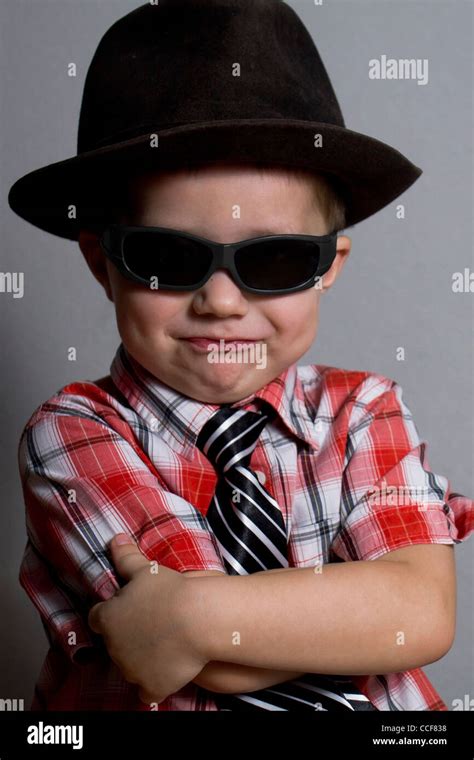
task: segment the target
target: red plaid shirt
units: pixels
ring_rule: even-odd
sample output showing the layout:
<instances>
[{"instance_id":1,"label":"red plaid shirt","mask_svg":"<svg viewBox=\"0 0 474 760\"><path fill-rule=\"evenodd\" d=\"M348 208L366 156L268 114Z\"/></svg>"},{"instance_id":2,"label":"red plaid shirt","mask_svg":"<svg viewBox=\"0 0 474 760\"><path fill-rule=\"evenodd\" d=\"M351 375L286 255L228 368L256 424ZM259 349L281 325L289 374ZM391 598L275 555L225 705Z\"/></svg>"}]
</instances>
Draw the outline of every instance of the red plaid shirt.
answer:
<instances>
[{"instance_id":1,"label":"red plaid shirt","mask_svg":"<svg viewBox=\"0 0 474 760\"><path fill-rule=\"evenodd\" d=\"M111 364L109 376L95 382L75 382L62 388L36 410L26 424L19 444L19 465L26 508L27 541L19 580L40 614L50 645L35 691L32 709L65 710L150 710L137 697L137 687L126 682L108 656L101 639L88 629L87 613L92 605L113 595L120 584L107 555L108 541L122 530L134 536L146 557L178 571L224 568L205 517L217 480L211 464L194 445L198 432L218 406L189 399L160 382L130 356L121 343ZM256 393L234 404L256 411L255 396L268 400L279 414L260 437L250 463L281 507L289 532L289 566L306 567L321 563L375 559L397 548L420 543L458 544L474 532L474 502L450 490L449 480L429 470L425 442L421 442L398 383L381 375L320 365L294 365ZM353 678L379 710L444 710L448 709L420 668L404 672ZM215 702L191 682L157 706L159 710L217 710Z\"/></svg>"}]
</instances>

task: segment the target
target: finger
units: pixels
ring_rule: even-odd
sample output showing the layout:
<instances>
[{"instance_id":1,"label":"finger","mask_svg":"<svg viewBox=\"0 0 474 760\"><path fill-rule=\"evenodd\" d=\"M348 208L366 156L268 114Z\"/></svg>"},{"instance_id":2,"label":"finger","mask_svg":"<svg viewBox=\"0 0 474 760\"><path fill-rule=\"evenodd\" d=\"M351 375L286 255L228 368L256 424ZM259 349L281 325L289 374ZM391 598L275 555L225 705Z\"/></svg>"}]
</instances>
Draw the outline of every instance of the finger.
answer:
<instances>
[{"instance_id":1,"label":"finger","mask_svg":"<svg viewBox=\"0 0 474 760\"><path fill-rule=\"evenodd\" d=\"M163 701L165 697L160 697L152 694L148 692L143 688L139 688L138 695L141 701L149 706L154 703L159 705Z\"/></svg>"},{"instance_id":2,"label":"finger","mask_svg":"<svg viewBox=\"0 0 474 760\"><path fill-rule=\"evenodd\" d=\"M119 534L112 539L109 545L112 557L112 561L119 575L126 580L131 580L134 575L142 568L149 565L149 561L141 552L139 548L132 538L124 534Z\"/></svg>"},{"instance_id":3,"label":"finger","mask_svg":"<svg viewBox=\"0 0 474 760\"><path fill-rule=\"evenodd\" d=\"M102 618L101 620L102 613L102 609L106 602L100 602L93 606L90 611L88 617L88 624L91 629L96 633L101 634L102 630Z\"/></svg>"}]
</instances>

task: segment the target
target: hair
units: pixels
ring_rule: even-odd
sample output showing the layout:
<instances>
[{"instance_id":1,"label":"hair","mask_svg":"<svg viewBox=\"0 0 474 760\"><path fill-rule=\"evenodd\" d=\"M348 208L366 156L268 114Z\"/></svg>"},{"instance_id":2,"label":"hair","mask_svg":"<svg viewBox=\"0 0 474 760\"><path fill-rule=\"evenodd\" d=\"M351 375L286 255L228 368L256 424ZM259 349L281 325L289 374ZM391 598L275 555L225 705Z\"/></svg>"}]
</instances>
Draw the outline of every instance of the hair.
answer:
<instances>
[{"instance_id":1,"label":"hair","mask_svg":"<svg viewBox=\"0 0 474 760\"><path fill-rule=\"evenodd\" d=\"M339 232L346 227L346 208L343 187L340 181L336 176L323 172L316 172L303 168L284 165L266 164L259 164L254 166L259 170L262 176L274 173L282 174L288 182L294 178L304 181L309 179L312 185L313 193L313 208L316 213L321 213L326 223L326 234ZM152 174L157 169L149 168L137 168L129 172L126 180L113 194L107 215L110 221L117 224L129 221L131 212L134 207L134 201L131 190L132 180L145 174ZM207 164L187 164L179 166L179 171L185 171L195 176L201 167L211 165ZM230 162L218 162L220 164L226 163L234 165Z\"/></svg>"}]
</instances>

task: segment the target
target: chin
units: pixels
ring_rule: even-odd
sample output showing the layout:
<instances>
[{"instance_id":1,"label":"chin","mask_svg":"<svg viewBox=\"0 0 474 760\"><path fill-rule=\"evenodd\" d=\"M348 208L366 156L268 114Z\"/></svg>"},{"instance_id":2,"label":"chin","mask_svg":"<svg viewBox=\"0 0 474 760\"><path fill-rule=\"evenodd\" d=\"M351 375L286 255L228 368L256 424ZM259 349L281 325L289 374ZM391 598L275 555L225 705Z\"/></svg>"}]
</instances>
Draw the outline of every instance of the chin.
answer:
<instances>
[{"instance_id":1,"label":"chin","mask_svg":"<svg viewBox=\"0 0 474 760\"><path fill-rule=\"evenodd\" d=\"M215 365L220 367L219 373L213 368L212 373L206 377L201 379L196 378L196 383L189 383L189 388L185 392L192 397L205 403L217 404L232 403L246 397L260 388L267 382L266 371L252 369L243 371L234 367L222 367L222 365Z\"/></svg>"}]
</instances>

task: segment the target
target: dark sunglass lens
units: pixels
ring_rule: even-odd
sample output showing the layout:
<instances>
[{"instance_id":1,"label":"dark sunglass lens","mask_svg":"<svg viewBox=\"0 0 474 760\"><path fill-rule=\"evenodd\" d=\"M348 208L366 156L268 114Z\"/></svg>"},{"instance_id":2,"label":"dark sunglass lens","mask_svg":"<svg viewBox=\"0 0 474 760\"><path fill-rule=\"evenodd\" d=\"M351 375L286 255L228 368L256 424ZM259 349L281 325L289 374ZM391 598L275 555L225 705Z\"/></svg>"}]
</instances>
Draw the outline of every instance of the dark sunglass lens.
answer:
<instances>
[{"instance_id":1,"label":"dark sunglass lens","mask_svg":"<svg viewBox=\"0 0 474 760\"><path fill-rule=\"evenodd\" d=\"M125 263L130 271L145 280L151 282L153 278L157 278L158 288L168 286L192 286L201 280L209 269L212 259L212 253L205 245L182 236L173 234L136 231L130 233L125 237L123 245L123 255Z\"/></svg>"},{"instance_id":2,"label":"dark sunglass lens","mask_svg":"<svg viewBox=\"0 0 474 760\"><path fill-rule=\"evenodd\" d=\"M241 249L236 253L235 264L242 281L250 287L265 290L272 290L293 288L310 280L316 273L319 260L319 245L311 241L293 240L269 241L252 244Z\"/></svg>"}]
</instances>

